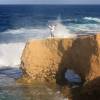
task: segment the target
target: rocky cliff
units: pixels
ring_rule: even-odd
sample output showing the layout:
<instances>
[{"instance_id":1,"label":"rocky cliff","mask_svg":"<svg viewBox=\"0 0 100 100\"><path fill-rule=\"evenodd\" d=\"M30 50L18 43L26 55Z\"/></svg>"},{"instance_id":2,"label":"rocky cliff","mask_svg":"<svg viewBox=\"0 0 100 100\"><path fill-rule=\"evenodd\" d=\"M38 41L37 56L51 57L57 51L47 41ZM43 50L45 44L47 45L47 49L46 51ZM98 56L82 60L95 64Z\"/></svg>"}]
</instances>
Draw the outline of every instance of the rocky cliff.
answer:
<instances>
[{"instance_id":1,"label":"rocky cliff","mask_svg":"<svg viewBox=\"0 0 100 100\"><path fill-rule=\"evenodd\" d=\"M64 38L52 38L41 40L34 40L28 41L23 52L21 59L21 67L23 71L24 72L34 80L45 81L50 81L54 79L56 79L56 82L59 84L63 84L65 81L64 74L67 69L72 69L81 76L82 80L87 81L95 79L95 78L100 76L100 36L98 33L97 35L87 36L82 36L78 38L74 39Z\"/></svg>"}]
</instances>

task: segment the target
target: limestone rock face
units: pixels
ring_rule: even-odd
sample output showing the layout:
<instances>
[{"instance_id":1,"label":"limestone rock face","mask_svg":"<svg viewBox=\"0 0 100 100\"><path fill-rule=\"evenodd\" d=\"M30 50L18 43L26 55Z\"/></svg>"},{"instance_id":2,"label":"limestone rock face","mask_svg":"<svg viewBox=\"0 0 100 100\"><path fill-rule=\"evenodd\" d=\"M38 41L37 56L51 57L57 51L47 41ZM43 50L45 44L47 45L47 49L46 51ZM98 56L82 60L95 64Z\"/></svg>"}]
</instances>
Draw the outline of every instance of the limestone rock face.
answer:
<instances>
[{"instance_id":1,"label":"limestone rock face","mask_svg":"<svg viewBox=\"0 0 100 100\"><path fill-rule=\"evenodd\" d=\"M72 40L70 39L66 40L68 39L47 39L45 40L37 40L29 41L26 45L25 49L24 49L22 57L22 61L21 65L22 68L32 79L44 81L44 80L48 81L54 79L56 75L56 73L58 70L58 68L61 62L63 54L64 51L68 49L68 47L72 46Z\"/></svg>"},{"instance_id":2,"label":"limestone rock face","mask_svg":"<svg viewBox=\"0 0 100 100\"><path fill-rule=\"evenodd\" d=\"M26 74L30 76L33 80L46 81L51 81L52 79L56 79L59 84L63 82L65 80L64 77L64 72L68 69L72 69L77 73L80 75L83 80L91 80L99 76L100 76L100 36L98 33L97 35L87 36L82 36L78 38L74 39L62 38L55 38L40 40L36 40L28 41L23 52L21 60L21 67Z\"/></svg>"}]
</instances>

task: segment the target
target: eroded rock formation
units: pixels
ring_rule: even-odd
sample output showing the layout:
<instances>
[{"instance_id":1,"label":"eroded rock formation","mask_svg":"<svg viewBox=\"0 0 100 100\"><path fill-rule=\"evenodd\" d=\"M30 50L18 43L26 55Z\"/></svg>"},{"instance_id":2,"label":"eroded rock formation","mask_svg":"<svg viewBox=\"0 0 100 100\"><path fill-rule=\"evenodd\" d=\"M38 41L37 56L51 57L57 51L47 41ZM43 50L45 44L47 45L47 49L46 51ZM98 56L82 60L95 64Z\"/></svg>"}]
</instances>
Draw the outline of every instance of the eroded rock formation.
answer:
<instances>
[{"instance_id":1,"label":"eroded rock formation","mask_svg":"<svg viewBox=\"0 0 100 100\"><path fill-rule=\"evenodd\" d=\"M33 80L46 81L50 81L54 79L56 79L57 83L60 84L64 83L64 73L68 68L72 69L81 76L82 80L87 81L95 79L95 78L100 76L100 36L98 33L97 35L87 36L82 36L78 38L74 39L62 38L55 38L40 40L36 40L28 41L23 52L21 60L21 67L25 73L30 76Z\"/></svg>"},{"instance_id":2,"label":"eroded rock formation","mask_svg":"<svg viewBox=\"0 0 100 100\"><path fill-rule=\"evenodd\" d=\"M67 50L68 48L72 46L72 44L73 40L71 39L47 39L45 40L37 40L29 41L26 45L25 49L24 49L22 57L22 61L21 65L22 68L32 79L44 81L44 80L48 81L54 79L58 70L60 64L63 56L63 52Z\"/></svg>"}]
</instances>

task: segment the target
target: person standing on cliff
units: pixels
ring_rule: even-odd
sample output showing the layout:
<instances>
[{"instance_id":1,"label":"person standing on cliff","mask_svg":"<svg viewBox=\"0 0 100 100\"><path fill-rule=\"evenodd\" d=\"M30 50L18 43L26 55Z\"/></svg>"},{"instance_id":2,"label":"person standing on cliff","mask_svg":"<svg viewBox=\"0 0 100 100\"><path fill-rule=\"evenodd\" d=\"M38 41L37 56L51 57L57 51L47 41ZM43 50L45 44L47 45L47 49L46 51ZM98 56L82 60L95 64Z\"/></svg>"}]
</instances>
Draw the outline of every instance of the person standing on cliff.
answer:
<instances>
[{"instance_id":1,"label":"person standing on cliff","mask_svg":"<svg viewBox=\"0 0 100 100\"><path fill-rule=\"evenodd\" d=\"M48 25L49 29L50 29L51 33L50 32L51 37L54 37L54 33L56 25Z\"/></svg>"}]
</instances>

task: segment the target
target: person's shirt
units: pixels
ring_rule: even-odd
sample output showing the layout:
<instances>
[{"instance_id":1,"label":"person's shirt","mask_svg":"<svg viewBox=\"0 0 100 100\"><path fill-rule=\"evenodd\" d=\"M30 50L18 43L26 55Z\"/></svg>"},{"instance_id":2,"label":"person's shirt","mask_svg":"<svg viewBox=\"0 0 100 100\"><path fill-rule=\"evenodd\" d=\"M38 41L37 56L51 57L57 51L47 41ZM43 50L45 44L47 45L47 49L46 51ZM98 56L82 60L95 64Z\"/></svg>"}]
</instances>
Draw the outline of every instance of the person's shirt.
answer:
<instances>
[{"instance_id":1,"label":"person's shirt","mask_svg":"<svg viewBox=\"0 0 100 100\"><path fill-rule=\"evenodd\" d=\"M55 28L54 24L53 26L48 25L50 26L49 27L52 33L53 31L54 33Z\"/></svg>"}]
</instances>

